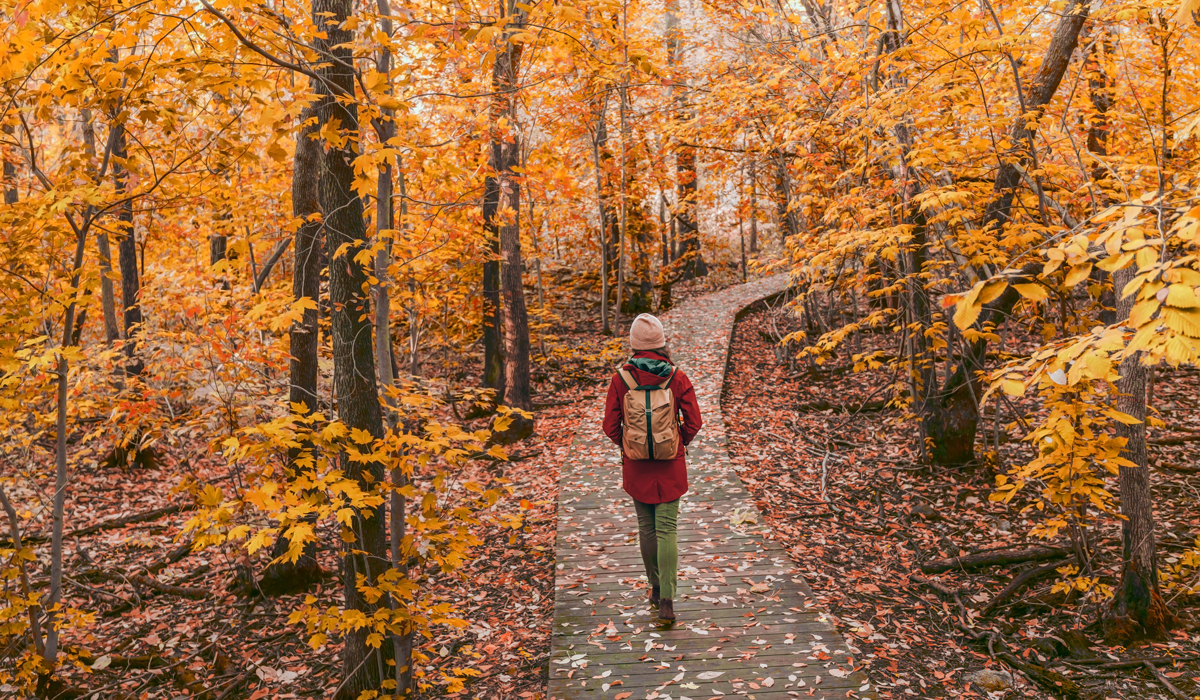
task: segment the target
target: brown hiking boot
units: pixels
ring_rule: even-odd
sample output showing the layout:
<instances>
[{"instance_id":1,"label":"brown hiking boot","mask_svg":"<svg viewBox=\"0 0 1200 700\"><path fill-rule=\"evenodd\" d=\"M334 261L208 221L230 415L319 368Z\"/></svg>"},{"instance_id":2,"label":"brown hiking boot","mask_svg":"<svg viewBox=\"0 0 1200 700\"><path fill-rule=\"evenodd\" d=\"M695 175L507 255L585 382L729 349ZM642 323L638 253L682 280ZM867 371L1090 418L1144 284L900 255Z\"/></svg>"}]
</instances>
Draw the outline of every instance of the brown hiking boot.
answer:
<instances>
[{"instance_id":1,"label":"brown hiking boot","mask_svg":"<svg viewBox=\"0 0 1200 700\"><path fill-rule=\"evenodd\" d=\"M651 606L658 607L660 604L660 586L654 586L650 589L649 596L649 601Z\"/></svg>"},{"instance_id":2,"label":"brown hiking boot","mask_svg":"<svg viewBox=\"0 0 1200 700\"><path fill-rule=\"evenodd\" d=\"M664 598L659 601L659 611L658 616L660 620L667 622L673 622L677 619L673 607L673 600Z\"/></svg>"}]
</instances>

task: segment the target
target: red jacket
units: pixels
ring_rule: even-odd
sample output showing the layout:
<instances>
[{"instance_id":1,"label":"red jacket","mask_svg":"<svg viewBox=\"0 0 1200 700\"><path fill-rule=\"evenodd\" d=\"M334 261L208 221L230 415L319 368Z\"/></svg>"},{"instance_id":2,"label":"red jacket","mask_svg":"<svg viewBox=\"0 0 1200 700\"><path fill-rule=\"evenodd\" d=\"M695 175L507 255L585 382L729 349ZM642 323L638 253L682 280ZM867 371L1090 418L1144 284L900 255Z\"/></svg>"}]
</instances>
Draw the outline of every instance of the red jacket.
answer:
<instances>
[{"instance_id":1,"label":"red jacket","mask_svg":"<svg viewBox=\"0 0 1200 700\"><path fill-rule=\"evenodd\" d=\"M631 460L623 454L622 487L632 498L643 503L654 504L674 501L687 492L688 486L685 459L685 448L699 432L702 426L701 413L692 383L682 371L677 370L670 386L674 398L676 413L682 412L683 419L680 425L681 443L675 458L664 460ZM623 416L623 400L629 389L618 373L613 374L608 392L603 422L604 433L620 448L622 440ZM658 383L662 378L627 364L623 366L639 384ZM648 351L635 352L634 358L664 359L655 353Z\"/></svg>"}]
</instances>

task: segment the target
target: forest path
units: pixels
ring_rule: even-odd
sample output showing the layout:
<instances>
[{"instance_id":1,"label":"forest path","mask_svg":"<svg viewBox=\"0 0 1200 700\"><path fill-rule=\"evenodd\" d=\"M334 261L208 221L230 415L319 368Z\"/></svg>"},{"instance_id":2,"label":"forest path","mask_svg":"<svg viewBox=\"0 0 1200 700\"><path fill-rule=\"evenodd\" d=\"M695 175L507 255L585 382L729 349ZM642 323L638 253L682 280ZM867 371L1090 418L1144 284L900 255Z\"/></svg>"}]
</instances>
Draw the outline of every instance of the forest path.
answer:
<instances>
[{"instance_id":1,"label":"forest path","mask_svg":"<svg viewBox=\"0 0 1200 700\"><path fill-rule=\"evenodd\" d=\"M874 697L863 673L855 673L851 650L815 602L809 588L781 546L764 536L770 531L730 462L720 398L734 321L740 310L787 287L786 275L778 275L689 300L662 317L673 357L695 384L705 426L688 450L689 492L683 498L679 520L679 587L674 606L679 619L672 627L659 623L640 583L644 579L631 500L620 487L620 453L601 433L602 400L597 403L574 440L573 463L561 465L556 552L555 610L548 694L552 700L666 700L706 700L724 695L758 699ZM753 522L734 525L734 514L752 514Z\"/></svg>"}]
</instances>

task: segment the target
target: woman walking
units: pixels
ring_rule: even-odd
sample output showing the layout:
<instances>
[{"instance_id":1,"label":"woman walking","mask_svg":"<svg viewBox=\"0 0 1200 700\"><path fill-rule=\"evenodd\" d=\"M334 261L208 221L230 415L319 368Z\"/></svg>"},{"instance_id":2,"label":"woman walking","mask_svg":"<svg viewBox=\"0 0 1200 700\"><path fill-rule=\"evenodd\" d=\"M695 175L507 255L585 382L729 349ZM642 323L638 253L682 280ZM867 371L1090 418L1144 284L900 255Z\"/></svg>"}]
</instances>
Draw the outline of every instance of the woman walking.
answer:
<instances>
[{"instance_id":1,"label":"woman walking","mask_svg":"<svg viewBox=\"0 0 1200 700\"><path fill-rule=\"evenodd\" d=\"M675 596L678 559L676 528L680 499L688 490L685 449L702 427L701 414L693 387L687 376L675 367L669 355L661 322L651 314L640 314L630 326L630 344L634 355L613 375L607 396L603 426L604 433L622 449L622 487L632 497L637 516L640 548L648 579L650 604L657 607L659 619L669 622L676 620L672 602Z\"/></svg>"}]
</instances>

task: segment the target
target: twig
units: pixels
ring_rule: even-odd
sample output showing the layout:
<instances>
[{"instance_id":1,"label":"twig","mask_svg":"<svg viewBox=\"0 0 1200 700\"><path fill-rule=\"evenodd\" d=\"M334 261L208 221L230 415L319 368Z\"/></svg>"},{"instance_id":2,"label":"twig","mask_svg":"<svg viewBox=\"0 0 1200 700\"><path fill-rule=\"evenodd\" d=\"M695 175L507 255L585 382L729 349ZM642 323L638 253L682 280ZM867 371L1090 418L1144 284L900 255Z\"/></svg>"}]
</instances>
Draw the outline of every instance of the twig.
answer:
<instances>
[{"instance_id":1,"label":"twig","mask_svg":"<svg viewBox=\"0 0 1200 700\"><path fill-rule=\"evenodd\" d=\"M932 588L945 597L949 598L955 602L959 609L961 622L965 626L970 618L965 605L958 590L950 588L936 581L917 574L912 574L909 579L928 586Z\"/></svg>"},{"instance_id":2,"label":"twig","mask_svg":"<svg viewBox=\"0 0 1200 700\"><path fill-rule=\"evenodd\" d=\"M232 696L242 685L251 676L255 673L255 669L252 668L245 671L233 681L231 685L216 698L216 700L224 700Z\"/></svg>"},{"instance_id":3,"label":"twig","mask_svg":"<svg viewBox=\"0 0 1200 700\"><path fill-rule=\"evenodd\" d=\"M1158 681L1175 696L1181 700L1191 700L1190 697L1173 685L1170 681L1154 664L1147 660L1142 660L1142 665L1151 672Z\"/></svg>"}]
</instances>

